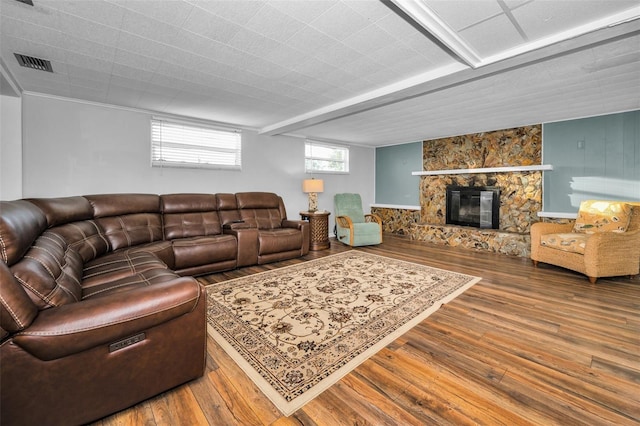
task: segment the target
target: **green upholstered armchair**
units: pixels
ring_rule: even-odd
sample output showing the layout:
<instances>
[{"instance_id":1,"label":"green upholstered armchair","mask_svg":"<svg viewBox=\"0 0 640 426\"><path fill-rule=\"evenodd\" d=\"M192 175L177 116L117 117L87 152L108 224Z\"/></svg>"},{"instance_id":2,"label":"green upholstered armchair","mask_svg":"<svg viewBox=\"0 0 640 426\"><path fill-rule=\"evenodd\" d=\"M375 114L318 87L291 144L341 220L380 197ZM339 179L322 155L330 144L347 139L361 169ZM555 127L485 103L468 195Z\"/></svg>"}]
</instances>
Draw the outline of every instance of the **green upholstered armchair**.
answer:
<instances>
[{"instance_id":1,"label":"green upholstered armchair","mask_svg":"<svg viewBox=\"0 0 640 426\"><path fill-rule=\"evenodd\" d=\"M335 194L334 201L336 220L337 239L343 243L352 246L376 245L382 243L382 221L377 215L363 213L361 198L359 194L347 193Z\"/></svg>"}]
</instances>

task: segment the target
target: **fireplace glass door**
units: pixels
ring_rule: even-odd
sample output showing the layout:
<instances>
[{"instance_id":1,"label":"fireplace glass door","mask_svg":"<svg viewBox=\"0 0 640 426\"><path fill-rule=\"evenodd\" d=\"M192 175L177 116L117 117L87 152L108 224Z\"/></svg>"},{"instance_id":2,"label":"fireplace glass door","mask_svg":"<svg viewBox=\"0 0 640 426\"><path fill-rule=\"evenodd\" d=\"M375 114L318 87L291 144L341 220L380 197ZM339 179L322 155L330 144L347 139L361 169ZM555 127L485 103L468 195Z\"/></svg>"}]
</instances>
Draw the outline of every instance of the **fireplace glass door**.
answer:
<instances>
[{"instance_id":1,"label":"fireplace glass door","mask_svg":"<svg viewBox=\"0 0 640 426\"><path fill-rule=\"evenodd\" d=\"M446 223L483 228L498 229L499 225L499 189L495 187L470 187L448 186L447 190Z\"/></svg>"}]
</instances>

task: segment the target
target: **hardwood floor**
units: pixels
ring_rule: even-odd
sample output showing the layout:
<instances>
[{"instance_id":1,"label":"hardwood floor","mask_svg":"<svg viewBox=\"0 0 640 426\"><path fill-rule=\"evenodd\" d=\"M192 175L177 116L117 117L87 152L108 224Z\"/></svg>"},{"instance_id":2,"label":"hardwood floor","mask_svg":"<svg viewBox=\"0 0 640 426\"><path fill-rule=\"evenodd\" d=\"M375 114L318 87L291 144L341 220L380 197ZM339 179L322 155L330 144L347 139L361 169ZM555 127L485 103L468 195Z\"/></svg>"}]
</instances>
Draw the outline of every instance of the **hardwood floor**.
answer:
<instances>
[{"instance_id":1,"label":"hardwood floor","mask_svg":"<svg viewBox=\"0 0 640 426\"><path fill-rule=\"evenodd\" d=\"M208 339L208 364L205 376L95 423L105 425L427 425L435 424L538 425L558 424L619 425L640 423L640 277L601 279L592 286L585 276L549 265L533 266L531 260L421 243L387 234L381 246L357 248L364 251L482 277L481 281L361 365L336 384L289 417L283 417L217 344ZM330 249L311 253L304 258L210 275L203 279L213 283L340 252L349 249L333 240Z\"/></svg>"}]
</instances>

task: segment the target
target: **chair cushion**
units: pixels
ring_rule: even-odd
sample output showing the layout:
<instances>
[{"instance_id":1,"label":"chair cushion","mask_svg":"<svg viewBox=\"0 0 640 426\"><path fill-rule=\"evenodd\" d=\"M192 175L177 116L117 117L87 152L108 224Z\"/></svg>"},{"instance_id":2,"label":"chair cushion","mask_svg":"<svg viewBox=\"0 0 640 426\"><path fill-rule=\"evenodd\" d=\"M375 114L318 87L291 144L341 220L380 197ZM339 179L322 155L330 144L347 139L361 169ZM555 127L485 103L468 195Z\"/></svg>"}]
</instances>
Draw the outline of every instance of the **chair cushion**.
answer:
<instances>
[{"instance_id":1,"label":"chair cushion","mask_svg":"<svg viewBox=\"0 0 640 426\"><path fill-rule=\"evenodd\" d=\"M334 197L336 216L349 216L353 223L365 223L365 218L362 206L361 195L354 193L345 193L343 194L335 194Z\"/></svg>"},{"instance_id":2,"label":"chair cushion","mask_svg":"<svg viewBox=\"0 0 640 426\"><path fill-rule=\"evenodd\" d=\"M623 202L614 202L606 201L588 200L582 202L579 209L578 216L574 225L574 232L577 232L590 234L600 232L616 232L620 233L626 231L630 221L632 209L630 205Z\"/></svg>"},{"instance_id":3,"label":"chair cushion","mask_svg":"<svg viewBox=\"0 0 640 426\"><path fill-rule=\"evenodd\" d=\"M543 246L569 252L584 254L587 240L589 238L589 234L583 233L558 233L554 234L542 234L540 244Z\"/></svg>"}]
</instances>

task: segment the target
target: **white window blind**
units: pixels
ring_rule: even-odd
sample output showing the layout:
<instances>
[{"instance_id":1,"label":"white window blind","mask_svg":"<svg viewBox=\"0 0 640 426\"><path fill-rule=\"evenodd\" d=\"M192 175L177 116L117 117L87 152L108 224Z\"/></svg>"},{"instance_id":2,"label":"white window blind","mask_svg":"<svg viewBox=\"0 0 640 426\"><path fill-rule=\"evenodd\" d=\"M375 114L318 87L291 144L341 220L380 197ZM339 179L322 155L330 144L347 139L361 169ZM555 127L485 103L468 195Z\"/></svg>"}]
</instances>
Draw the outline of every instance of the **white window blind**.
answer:
<instances>
[{"instance_id":1,"label":"white window blind","mask_svg":"<svg viewBox=\"0 0 640 426\"><path fill-rule=\"evenodd\" d=\"M152 166L161 167L180 167L241 169L241 131L216 128L202 125L164 119L152 118L151 123L151 146Z\"/></svg>"},{"instance_id":2,"label":"white window blind","mask_svg":"<svg viewBox=\"0 0 640 426\"><path fill-rule=\"evenodd\" d=\"M307 140L305 144L305 172L345 173L349 173L349 151L348 147L342 146L332 145L315 141Z\"/></svg>"}]
</instances>

